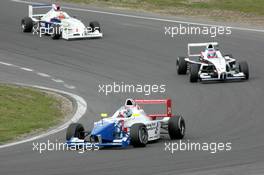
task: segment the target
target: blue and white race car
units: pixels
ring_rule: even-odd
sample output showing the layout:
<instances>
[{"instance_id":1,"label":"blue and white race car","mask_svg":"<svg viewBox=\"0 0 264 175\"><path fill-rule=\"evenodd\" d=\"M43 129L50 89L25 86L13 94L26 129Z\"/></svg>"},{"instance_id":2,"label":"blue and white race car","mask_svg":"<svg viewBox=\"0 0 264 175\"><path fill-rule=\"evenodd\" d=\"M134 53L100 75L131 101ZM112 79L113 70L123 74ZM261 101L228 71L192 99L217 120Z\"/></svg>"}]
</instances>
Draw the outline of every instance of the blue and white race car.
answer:
<instances>
[{"instance_id":1,"label":"blue and white race car","mask_svg":"<svg viewBox=\"0 0 264 175\"><path fill-rule=\"evenodd\" d=\"M159 100L139 100L127 99L125 105L123 106L114 113L112 117L102 119L94 123L94 126L91 132L85 130L82 124L76 123L70 124L67 130L66 137L66 144L70 147L74 147L79 146L83 147L87 145L92 145L98 147L126 147L132 145L135 147L145 147L148 142L160 139L161 129L167 130L171 139L182 139L185 134L185 122L182 116L178 115L172 115L171 104L171 99ZM144 111L138 104L166 104L166 110L167 110L165 114L153 114L147 115Z\"/></svg>"},{"instance_id":2,"label":"blue and white race car","mask_svg":"<svg viewBox=\"0 0 264 175\"><path fill-rule=\"evenodd\" d=\"M62 38L67 40L72 39L96 38L100 38L104 36L101 30L100 24L96 21L90 22L89 26L85 26L81 21L73 17L71 17L65 12L61 10L60 6L54 4L51 5L28 5L28 17L23 18L21 21L21 27L23 32L31 32L34 34L40 34L40 36L46 34L50 35L53 39L57 39ZM47 8L51 9L47 13L43 14L34 14L33 11L38 9L44 11L42 10Z\"/></svg>"}]
</instances>

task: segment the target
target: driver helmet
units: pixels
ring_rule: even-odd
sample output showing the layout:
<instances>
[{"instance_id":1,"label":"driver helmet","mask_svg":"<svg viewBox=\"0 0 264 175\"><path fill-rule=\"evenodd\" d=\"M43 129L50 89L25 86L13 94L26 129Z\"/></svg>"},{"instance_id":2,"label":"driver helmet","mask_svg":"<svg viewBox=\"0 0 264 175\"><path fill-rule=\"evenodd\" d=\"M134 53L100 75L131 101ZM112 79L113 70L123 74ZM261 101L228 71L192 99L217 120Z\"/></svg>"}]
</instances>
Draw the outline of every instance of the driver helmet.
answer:
<instances>
[{"instance_id":1,"label":"driver helmet","mask_svg":"<svg viewBox=\"0 0 264 175\"><path fill-rule=\"evenodd\" d=\"M61 9L59 5L57 4L52 4L52 9L55 11L60 11Z\"/></svg>"},{"instance_id":2,"label":"driver helmet","mask_svg":"<svg viewBox=\"0 0 264 175\"><path fill-rule=\"evenodd\" d=\"M65 19L65 14L64 16L63 12L60 12L58 16L59 19L62 20L60 19Z\"/></svg>"},{"instance_id":3,"label":"driver helmet","mask_svg":"<svg viewBox=\"0 0 264 175\"><path fill-rule=\"evenodd\" d=\"M128 118L132 116L132 112L131 109L127 109L120 111L118 117L121 118Z\"/></svg>"},{"instance_id":4,"label":"driver helmet","mask_svg":"<svg viewBox=\"0 0 264 175\"><path fill-rule=\"evenodd\" d=\"M207 55L208 58L217 58L217 55L215 50L213 48L212 50L208 50Z\"/></svg>"}]
</instances>

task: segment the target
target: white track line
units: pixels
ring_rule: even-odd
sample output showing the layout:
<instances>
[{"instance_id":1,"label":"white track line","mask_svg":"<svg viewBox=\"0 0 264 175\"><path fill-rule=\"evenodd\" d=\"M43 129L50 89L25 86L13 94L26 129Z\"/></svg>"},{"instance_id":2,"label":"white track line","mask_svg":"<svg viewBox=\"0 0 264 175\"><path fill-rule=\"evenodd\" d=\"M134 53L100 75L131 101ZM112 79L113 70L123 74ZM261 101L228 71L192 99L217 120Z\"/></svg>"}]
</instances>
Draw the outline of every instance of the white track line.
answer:
<instances>
[{"instance_id":1,"label":"white track line","mask_svg":"<svg viewBox=\"0 0 264 175\"><path fill-rule=\"evenodd\" d=\"M85 9L83 8L69 7L65 6L64 9L68 9L72 10L90 12L104 14L117 16L133 18L140 19L149 20L166 22L177 23L194 25L203 26L207 26L211 27L215 26L230 27L233 29L244 31L246 31L259 32L264 33L264 30L260 29L256 29L239 27L226 26L222 25L217 25L202 23L190 22L178 20L173 20L161 18L149 17L143 16L133 15L118 13L102 11ZM22 0L11 0L11 1L20 3L31 4L42 4L44 3L30 2Z\"/></svg>"},{"instance_id":2,"label":"white track line","mask_svg":"<svg viewBox=\"0 0 264 175\"><path fill-rule=\"evenodd\" d=\"M8 66L13 66L13 64L4 62L1 61L0 64Z\"/></svg>"},{"instance_id":3,"label":"white track line","mask_svg":"<svg viewBox=\"0 0 264 175\"><path fill-rule=\"evenodd\" d=\"M64 84L64 88L65 87L69 89L75 89L75 86L66 84Z\"/></svg>"},{"instance_id":4,"label":"white track line","mask_svg":"<svg viewBox=\"0 0 264 175\"><path fill-rule=\"evenodd\" d=\"M44 73L38 72L37 75L44 77L50 77L50 75Z\"/></svg>"},{"instance_id":5,"label":"white track line","mask_svg":"<svg viewBox=\"0 0 264 175\"><path fill-rule=\"evenodd\" d=\"M64 81L60 79L56 79L54 78L51 80L57 83L63 83Z\"/></svg>"},{"instance_id":6,"label":"white track line","mask_svg":"<svg viewBox=\"0 0 264 175\"><path fill-rule=\"evenodd\" d=\"M23 70L30 72L33 72L40 76L47 78L49 78L53 81L57 83L63 83L65 84L63 84L65 88L70 89L76 89L76 87L72 85L71 85L64 83L65 82L63 80L55 78L48 74L39 72L36 72L32 69L25 67L18 66L10 63L0 61L0 64L7 66L15 67L20 69Z\"/></svg>"},{"instance_id":7,"label":"white track line","mask_svg":"<svg viewBox=\"0 0 264 175\"><path fill-rule=\"evenodd\" d=\"M21 70L30 71L28 72L33 72L33 69L28 68L24 67L20 67Z\"/></svg>"},{"instance_id":8,"label":"white track line","mask_svg":"<svg viewBox=\"0 0 264 175\"><path fill-rule=\"evenodd\" d=\"M0 149L28 142L45 137L63 130L68 127L69 124L73 122L77 122L85 113L87 108L87 104L85 100L81 97L75 94L60 90L41 86L33 85L22 84L18 83L18 85L27 86L41 89L42 90L46 90L55 92L70 96L72 98L76 101L77 105L77 108L75 113L71 119L55 129L52 130L47 132L48 133L41 134L27 139L11 143L2 145L0 145Z\"/></svg>"}]
</instances>

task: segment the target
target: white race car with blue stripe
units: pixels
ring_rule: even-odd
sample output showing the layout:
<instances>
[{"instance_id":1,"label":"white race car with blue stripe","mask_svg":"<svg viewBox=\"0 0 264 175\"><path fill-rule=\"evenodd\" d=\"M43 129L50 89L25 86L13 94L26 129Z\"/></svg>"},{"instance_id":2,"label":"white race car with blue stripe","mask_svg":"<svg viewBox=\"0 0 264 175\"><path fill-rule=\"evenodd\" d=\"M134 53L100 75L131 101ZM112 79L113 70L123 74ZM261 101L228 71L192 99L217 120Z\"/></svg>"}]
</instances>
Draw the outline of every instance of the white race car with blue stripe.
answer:
<instances>
[{"instance_id":1,"label":"white race car with blue stripe","mask_svg":"<svg viewBox=\"0 0 264 175\"><path fill-rule=\"evenodd\" d=\"M31 32L34 34L38 34L41 36L47 34L49 34L53 39L57 39L62 38L67 40L72 39L96 38L100 38L104 36L103 35L99 22L96 21L90 22L89 26L85 26L80 20L70 16L65 12L61 10L60 6L55 4L50 5L28 5L28 17L23 18L21 21L21 27L23 32ZM43 14L36 14L32 11L37 10L46 9L48 8L51 9L47 13Z\"/></svg>"}]
</instances>

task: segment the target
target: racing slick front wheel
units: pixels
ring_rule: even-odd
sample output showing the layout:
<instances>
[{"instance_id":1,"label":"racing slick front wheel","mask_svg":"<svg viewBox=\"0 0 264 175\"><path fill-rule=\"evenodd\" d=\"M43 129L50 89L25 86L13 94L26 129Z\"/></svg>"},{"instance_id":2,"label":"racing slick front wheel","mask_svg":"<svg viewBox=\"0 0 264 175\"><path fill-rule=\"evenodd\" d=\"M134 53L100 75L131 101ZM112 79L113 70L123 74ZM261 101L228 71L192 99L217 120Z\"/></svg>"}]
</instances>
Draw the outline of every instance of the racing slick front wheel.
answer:
<instances>
[{"instance_id":1,"label":"racing slick front wheel","mask_svg":"<svg viewBox=\"0 0 264 175\"><path fill-rule=\"evenodd\" d=\"M182 117L178 115L174 116L176 117L171 117L168 122L168 131L169 135L172 140L178 139L182 139L184 137L185 133L185 122L183 118L184 117Z\"/></svg>"},{"instance_id":2,"label":"racing slick front wheel","mask_svg":"<svg viewBox=\"0 0 264 175\"><path fill-rule=\"evenodd\" d=\"M31 32L33 28L33 21L30 17L26 17L22 19L21 22L21 27L23 32Z\"/></svg>"},{"instance_id":3,"label":"racing slick front wheel","mask_svg":"<svg viewBox=\"0 0 264 175\"><path fill-rule=\"evenodd\" d=\"M135 124L131 126L130 130L131 144L135 147L145 147L148 141L148 132L146 126L143 124L137 123L139 124Z\"/></svg>"},{"instance_id":4,"label":"racing slick front wheel","mask_svg":"<svg viewBox=\"0 0 264 175\"><path fill-rule=\"evenodd\" d=\"M199 78L199 73L200 65L196 64L191 64L190 67L190 82L197 82Z\"/></svg>"},{"instance_id":5,"label":"racing slick front wheel","mask_svg":"<svg viewBox=\"0 0 264 175\"><path fill-rule=\"evenodd\" d=\"M249 79L249 72L248 63L246 61L242 61L240 62L239 63L239 71L244 73L246 81L247 80Z\"/></svg>"},{"instance_id":6,"label":"racing slick front wheel","mask_svg":"<svg viewBox=\"0 0 264 175\"><path fill-rule=\"evenodd\" d=\"M85 137L84 126L83 128L82 124L78 123L72 123L72 125L71 123L67 129L66 136L66 140L70 140L72 137L76 137L80 139L84 139Z\"/></svg>"},{"instance_id":7,"label":"racing slick front wheel","mask_svg":"<svg viewBox=\"0 0 264 175\"><path fill-rule=\"evenodd\" d=\"M61 30L60 25L53 24L55 25L51 25L51 29L52 29L51 33L51 37L53 40L60 39L62 32L61 34Z\"/></svg>"},{"instance_id":8,"label":"racing slick front wheel","mask_svg":"<svg viewBox=\"0 0 264 175\"><path fill-rule=\"evenodd\" d=\"M186 74L187 70L187 62L185 61L185 57L178 57L176 61L176 64L177 72L179 75L183 75Z\"/></svg>"},{"instance_id":9,"label":"racing slick front wheel","mask_svg":"<svg viewBox=\"0 0 264 175\"><path fill-rule=\"evenodd\" d=\"M96 31L96 30L100 32L101 32L101 28L99 22L95 21L91 21L93 22L90 22L90 26L92 30L92 32Z\"/></svg>"}]
</instances>

